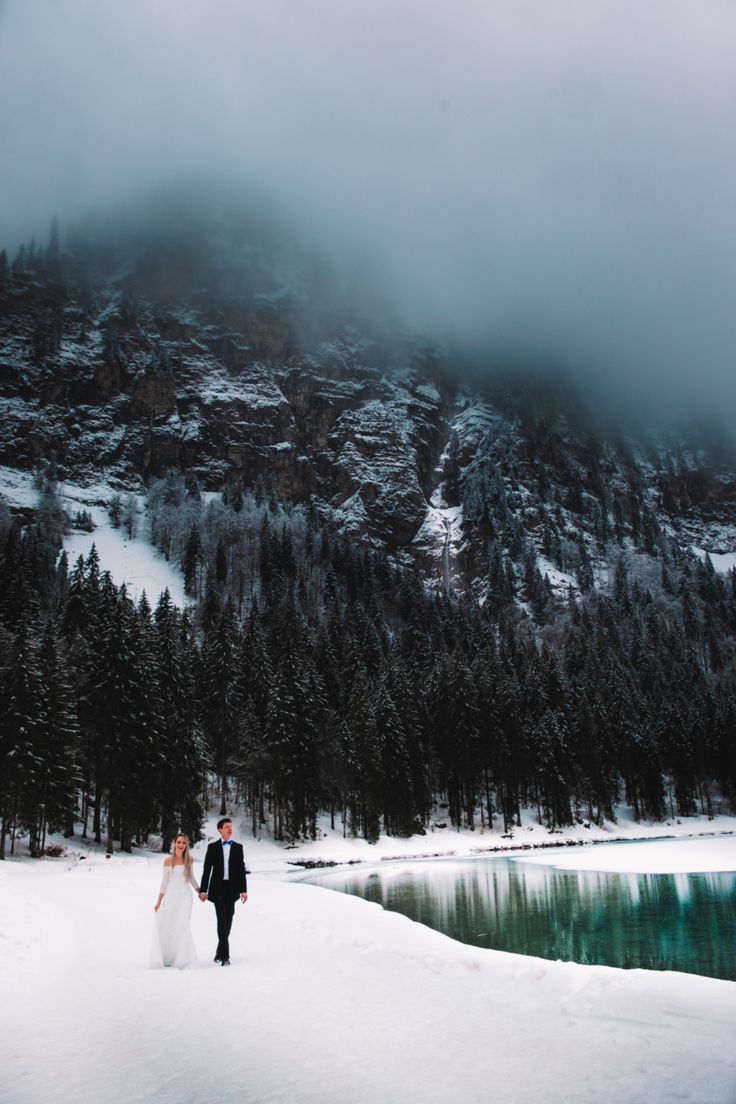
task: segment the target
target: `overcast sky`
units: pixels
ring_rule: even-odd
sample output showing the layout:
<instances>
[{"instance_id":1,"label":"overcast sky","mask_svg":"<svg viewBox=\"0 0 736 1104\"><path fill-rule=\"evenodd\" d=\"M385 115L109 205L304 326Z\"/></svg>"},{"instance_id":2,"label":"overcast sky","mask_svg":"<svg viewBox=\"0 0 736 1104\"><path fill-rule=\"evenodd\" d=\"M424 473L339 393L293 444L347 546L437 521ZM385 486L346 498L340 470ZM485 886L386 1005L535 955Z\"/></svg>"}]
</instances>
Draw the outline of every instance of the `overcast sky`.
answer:
<instances>
[{"instance_id":1,"label":"overcast sky","mask_svg":"<svg viewBox=\"0 0 736 1104\"><path fill-rule=\"evenodd\" d=\"M334 251L375 251L392 294L411 320L503 347L547 351L627 384L645 378L660 388L699 388L736 402L736 6L729 0L285 0L0 0L0 242L13 250L21 239L44 238L53 213L67 221L84 211L192 173L256 180L286 205L305 231Z\"/></svg>"}]
</instances>

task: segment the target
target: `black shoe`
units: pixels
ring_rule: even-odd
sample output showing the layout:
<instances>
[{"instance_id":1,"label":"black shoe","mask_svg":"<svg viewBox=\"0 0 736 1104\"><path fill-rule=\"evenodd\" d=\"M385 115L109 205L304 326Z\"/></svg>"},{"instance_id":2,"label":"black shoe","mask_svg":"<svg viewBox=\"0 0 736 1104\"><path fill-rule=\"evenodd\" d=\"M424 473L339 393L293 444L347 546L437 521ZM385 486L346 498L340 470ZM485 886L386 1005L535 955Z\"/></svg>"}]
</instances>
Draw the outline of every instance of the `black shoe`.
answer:
<instances>
[{"instance_id":1,"label":"black shoe","mask_svg":"<svg viewBox=\"0 0 736 1104\"><path fill-rule=\"evenodd\" d=\"M224 966L230 966L230 962L229 958L223 958L221 961L221 965Z\"/></svg>"},{"instance_id":2,"label":"black shoe","mask_svg":"<svg viewBox=\"0 0 736 1104\"><path fill-rule=\"evenodd\" d=\"M214 963L218 963L222 961L220 954L216 954L214 958Z\"/></svg>"}]
</instances>

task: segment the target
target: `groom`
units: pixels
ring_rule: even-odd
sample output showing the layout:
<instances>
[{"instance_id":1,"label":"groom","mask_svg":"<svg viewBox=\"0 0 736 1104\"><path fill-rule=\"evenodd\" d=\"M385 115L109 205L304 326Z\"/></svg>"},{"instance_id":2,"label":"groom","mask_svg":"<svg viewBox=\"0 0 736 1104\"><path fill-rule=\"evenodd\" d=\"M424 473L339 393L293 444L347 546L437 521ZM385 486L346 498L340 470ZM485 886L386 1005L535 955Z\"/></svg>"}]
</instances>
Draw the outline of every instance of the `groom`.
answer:
<instances>
[{"instance_id":1,"label":"groom","mask_svg":"<svg viewBox=\"0 0 736 1104\"><path fill-rule=\"evenodd\" d=\"M243 848L241 844L232 841L232 821L228 818L223 818L216 823L221 840L208 845L205 857L199 897L201 901L211 900L214 904L216 913L218 940L215 962L220 962L222 966L229 966L229 936L233 919L235 903L239 896L242 903L247 901L247 883Z\"/></svg>"}]
</instances>

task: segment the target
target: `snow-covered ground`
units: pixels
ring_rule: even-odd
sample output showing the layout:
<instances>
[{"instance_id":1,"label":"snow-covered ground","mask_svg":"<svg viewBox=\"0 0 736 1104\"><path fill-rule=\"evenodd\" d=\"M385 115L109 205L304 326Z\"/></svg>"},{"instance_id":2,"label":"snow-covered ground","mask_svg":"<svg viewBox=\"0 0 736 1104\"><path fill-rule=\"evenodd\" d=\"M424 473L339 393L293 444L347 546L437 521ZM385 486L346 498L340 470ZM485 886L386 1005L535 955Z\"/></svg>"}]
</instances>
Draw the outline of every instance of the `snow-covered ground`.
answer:
<instances>
[{"instance_id":1,"label":"snow-covered ground","mask_svg":"<svg viewBox=\"0 0 736 1104\"><path fill-rule=\"evenodd\" d=\"M106 483L82 486L66 482L58 485L62 505L70 517L85 510L91 517L95 527L92 532L74 530L64 536L64 546L71 568L80 555L86 558L94 543L99 556L101 571L108 571L117 586L126 585L130 597L136 602L144 591L153 608L163 590L168 588L173 603L181 608L190 602L184 592L183 576L177 566L168 561L148 540L143 495L136 496L140 535L130 539L123 528L113 528L106 508L115 491ZM38 492L33 484L33 474L0 466L0 493L14 507L34 508L38 502Z\"/></svg>"},{"instance_id":2,"label":"snow-covered ground","mask_svg":"<svg viewBox=\"0 0 736 1104\"><path fill-rule=\"evenodd\" d=\"M11 507L26 507L33 508L38 504L38 492L33 485L33 477L31 473L0 465L0 493Z\"/></svg>"},{"instance_id":3,"label":"snow-covered ground","mask_svg":"<svg viewBox=\"0 0 736 1104\"><path fill-rule=\"evenodd\" d=\"M707 552L703 549L693 546L692 551L700 558L705 560L706 555L710 555L711 561L716 572L723 574L728 574L736 565L736 552L719 553L713 552Z\"/></svg>"},{"instance_id":4,"label":"snow-covered ground","mask_svg":"<svg viewBox=\"0 0 736 1104\"><path fill-rule=\"evenodd\" d=\"M96 527L92 532L76 531L64 537L64 546L71 569L80 555L86 558L94 543L99 557L101 570L109 572L114 583L118 586L125 584L130 598L137 601L145 590L150 605L154 608L162 591L168 588L172 602L181 608L190 603L185 594L182 573L157 550L144 536L128 538L123 528L112 528L105 508L89 505L78 505L76 509L85 509L91 515Z\"/></svg>"},{"instance_id":5,"label":"snow-covered ground","mask_svg":"<svg viewBox=\"0 0 736 1104\"><path fill-rule=\"evenodd\" d=\"M530 855L512 855L515 861L540 865L551 865L563 869L592 870L605 872L665 874L707 872L728 872L736 870L736 835L672 840L631 844L612 844L604 848L586 849L571 848L561 852L556 849Z\"/></svg>"},{"instance_id":6,"label":"snow-covered ground","mask_svg":"<svg viewBox=\"0 0 736 1104\"><path fill-rule=\"evenodd\" d=\"M527 1104L594 1104L611 1099L632 1104L675 1102L734 1104L736 1090L736 984L683 974L628 971L555 962L469 947L358 898L290 880L288 860L321 857L324 861L420 854L419 840L382 842L376 847L331 836L292 851L270 842L249 840L245 825L238 825L251 869L249 902L236 910L230 970L214 966L215 926L211 906L194 902L193 931L202 966L197 972L147 970L148 949L162 856L151 852L107 858L101 850L72 841L64 858L0 862L0 971L8 1010L0 1038L0 1099L5 1104L182 1104L212 1101L221 1104L375 1104L477 1104L491 1100ZM601 869L609 869L607 855L637 852L636 868L659 869L664 861L702 870L706 857L736 866L736 836L725 838L534 852L554 862L581 857ZM733 819L670 824L664 831L676 834L734 828ZM462 853L473 852L472 833L456 833ZM196 873L200 870L204 845L198 845Z\"/></svg>"}]
</instances>

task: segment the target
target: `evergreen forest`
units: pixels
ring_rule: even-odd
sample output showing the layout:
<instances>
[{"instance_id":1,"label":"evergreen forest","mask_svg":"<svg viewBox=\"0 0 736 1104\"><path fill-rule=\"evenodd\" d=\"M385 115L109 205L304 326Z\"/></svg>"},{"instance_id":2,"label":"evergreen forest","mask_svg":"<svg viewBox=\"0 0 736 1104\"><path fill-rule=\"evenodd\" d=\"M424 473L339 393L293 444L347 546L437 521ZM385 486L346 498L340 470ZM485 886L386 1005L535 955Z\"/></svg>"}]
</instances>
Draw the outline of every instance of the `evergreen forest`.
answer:
<instances>
[{"instance_id":1,"label":"evergreen forest","mask_svg":"<svg viewBox=\"0 0 736 1104\"><path fill-rule=\"evenodd\" d=\"M173 473L150 484L143 518L123 499L109 503L113 525L146 526L155 545L182 571L190 604L182 611L164 591L153 608L144 595L137 603L102 570L96 551L70 564L62 550L61 533L71 524L86 527L88 517L65 517L51 475L40 479L39 505L31 521L14 516L0 501L0 854L5 858L25 835L35 856L43 853L49 831L61 831L125 850L159 838L165 850L179 829L199 839L206 807L244 808L253 832L288 841L317 837L321 815L343 832L375 841L381 833L405 836L437 826L515 830L522 808L532 808L549 829L614 817L616 803L626 801L639 819L736 810L736 699L733 658L736 629L736 573L717 574L712 565L659 536L652 555L636 557L622 545L612 552L611 580L559 595L539 573L530 541L488 542L483 600L426 586L417 567L348 538L310 506L280 500L274 487L230 483L222 493L203 495L194 477Z\"/></svg>"}]
</instances>

